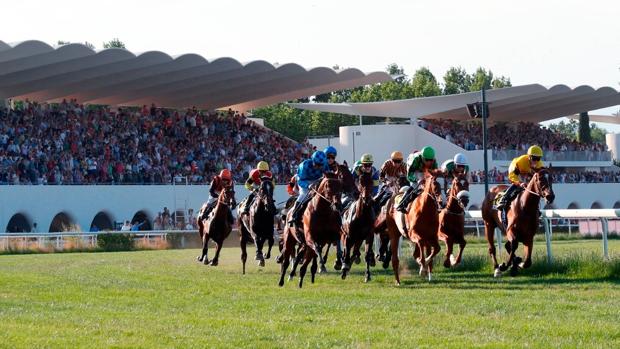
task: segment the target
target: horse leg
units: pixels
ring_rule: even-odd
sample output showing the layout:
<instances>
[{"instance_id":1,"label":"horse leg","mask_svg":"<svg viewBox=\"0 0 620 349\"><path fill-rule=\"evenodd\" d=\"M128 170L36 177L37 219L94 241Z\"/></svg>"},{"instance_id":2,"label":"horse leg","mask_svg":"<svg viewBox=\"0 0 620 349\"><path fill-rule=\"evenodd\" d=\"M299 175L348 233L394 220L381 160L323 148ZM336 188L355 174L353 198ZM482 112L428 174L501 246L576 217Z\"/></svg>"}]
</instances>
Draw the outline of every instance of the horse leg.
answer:
<instances>
[{"instance_id":1,"label":"horse leg","mask_svg":"<svg viewBox=\"0 0 620 349\"><path fill-rule=\"evenodd\" d=\"M519 267L525 269L525 268L529 268L532 264L532 258L531 258L533 250L533 237L530 241L524 242L524 257L525 257L524 261L523 261L519 263Z\"/></svg>"},{"instance_id":2,"label":"horse leg","mask_svg":"<svg viewBox=\"0 0 620 349\"><path fill-rule=\"evenodd\" d=\"M366 260L369 253L371 257L371 261L366 261L370 263L370 267L374 267L376 264L375 255L373 250L374 238L374 234L371 232L365 241L365 248L366 256Z\"/></svg>"},{"instance_id":3,"label":"horse leg","mask_svg":"<svg viewBox=\"0 0 620 349\"><path fill-rule=\"evenodd\" d=\"M351 266L351 253L352 245L353 245L350 237L346 236L346 237L343 236L344 241L343 260L344 260L342 266L342 273L341 278L344 280Z\"/></svg>"},{"instance_id":4,"label":"horse leg","mask_svg":"<svg viewBox=\"0 0 620 349\"><path fill-rule=\"evenodd\" d=\"M316 252L314 249L307 248L305 251L304 260L302 265L300 268L300 273L299 288L302 288L303 284L303 280L305 276L308 266L312 260L312 259L316 257Z\"/></svg>"},{"instance_id":5,"label":"horse leg","mask_svg":"<svg viewBox=\"0 0 620 349\"><path fill-rule=\"evenodd\" d=\"M325 245L326 251L325 249L325 254L323 256L323 260L326 264L327 263L329 252L331 245L331 243L329 243Z\"/></svg>"},{"instance_id":6,"label":"horse leg","mask_svg":"<svg viewBox=\"0 0 620 349\"><path fill-rule=\"evenodd\" d=\"M415 259L416 257L416 252L417 254L417 260L420 266L419 275L423 277L427 276L428 272L425 257L425 247L420 240L415 245L413 255ZM430 255L430 251L426 251L429 253Z\"/></svg>"},{"instance_id":7,"label":"horse leg","mask_svg":"<svg viewBox=\"0 0 620 349\"><path fill-rule=\"evenodd\" d=\"M445 258L443 264L444 268L450 268L452 264L451 263L451 259L453 250L453 246L454 242L451 237L447 237L444 242L445 242L446 250Z\"/></svg>"},{"instance_id":8,"label":"horse leg","mask_svg":"<svg viewBox=\"0 0 620 349\"><path fill-rule=\"evenodd\" d=\"M342 248L342 244L340 240L336 243L336 258L333 266L335 270L341 270L342 268L342 264L344 253L343 249Z\"/></svg>"},{"instance_id":9,"label":"horse leg","mask_svg":"<svg viewBox=\"0 0 620 349\"><path fill-rule=\"evenodd\" d=\"M201 258L201 260L205 266L209 264L208 255L208 248L209 236L206 234L204 234L203 237L202 260Z\"/></svg>"},{"instance_id":10,"label":"horse leg","mask_svg":"<svg viewBox=\"0 0 620 349\"><path fill-rule=\"evenodd\" d=\"M400 286L399 267L398 249L399 245L400 234L397 232L393 235L398 235L394 237L390 237L390 244L391 260L395 278L396 282L396 285Z\"/></svg>"},{"instance_id":11,"label":"horse leg","mask_svg":"<svg viewBox=\"0 0 620 349\"><path fill-rule=\"evenodd\" d=\"M494 273L494 277L499 277L502 275L502 271L499 269L499 265L497 261L495 242L494 243L495 234L495 230L496 226L494 224L484 221L485 229L485 237L487 241L488 245L488 252L491 257L493 265Z\"/></svg>"},{"instance_id":12,"label":"horse leg","mask_svg":"<svg viewBox=\"0 0 620 349\"><path fill-rule=\"evenodd\" d=\"M300 246L296 253L294 258L292 267L289 276L288 280L291 281L294 277L296 273L297 268L299 264L303 259L303 258L305 251L303 247L304 246Z\"/></svg>"},{"instance_id":13,"label":"horse leg","mask_svg":"<svg viewBox=\"0 0 620 349\"><path fill-rule=\"evenodd\" d=\"M431 245L427 247L427 252L429 255L426 259L426 261L428 265L428 281L431 281L432 277L433 261L434 257L439 254L440 250L440 246L438 242L438 240L432 240Z\"/></svg>"},{"instance_id":14,"label":"horse leg","mask_svg":"<svg viewBox=\"0 0 620 349\"><path fill-rule=\"evenodd\" d=\"M263 247L265 240L263 237L259 237L257 236L255 240L256 252L255 260L259 261L258 262L258 266L263 267L265 266L265 261L263 255Z\"/></svg>"},{"instance_id":15,"label":"horse leg","mask_svg":"<svg viewBox=\"0 0 620 349\"><path fill-rule=\"evenodd\" d=\"M290 257L292 253L295 249L294 243L292 242L292 238L287 237L284 242L283 250L281 255L282 257L281 272L280 279L278 284L281 288L284 284L284 276L287 270L290 263Z\"/></svg>"},{"instance_id":16,"label":"horse leg","mask_svg":"<svg viewBox=\"0 0 620 349\"><path fill-rule=\"evenodd\" d=\"M510 275L512 276L516 276L518 272L518 264L516 260L515 254L518 247L518 242L515 238L511 243L511 249L509 257L509 263L513 264L511 266Z\"/></svg>"},{"instance_id":17,"label":"horse leg","mask_svg":"<svg viewBox=\"0 0 620 349\"><path fill-rule=\"evenodd\" d=\"M311 283L313 283L315 282L315 278L318 267L317 259L316 257L312 259L311 272Z\"/></svg>"},{"instance_id":18,"label":"horse leg","mask_svg":"<svg viewBox=\"0 0 620 349\"><path fill-rule=\"evenodd\" d=\"M216 250L215 255L213 259L210 263L211 266L217 266L219 262L219 255L221 250L223 246L223 243L220 243L216 242Z\"/></svg>"},{"instance_id":19,"label":"horse leg","mask_svg":"<svg viewBox=\"0 0 620 349\"><path fill-rule=\"evenodd\" d=\"M366 263L365 282L369 282L371 279L370 267L375 264L374 263L375 259L373 249L372 251L373 236L372 236L365 241L366 246L366 252L365 257Z\"/></svg>"},{"instance_id":20,"label":"horse leg","mask_svg":"<svg viewBox=\"0 0 620 349\"><path fill-rule=\"evenodd\" d=\"M452 266L456 266L457 265L461 262L464 249L467 243L464 237L465 236L460 236L458 240L459 247L459 251L457 256L455 260L454 259L453 261L451 257L451 262Z\"/></svg>"},{"instance_id":21,"label":"horse leg","mask_svg":"<svg viewBox=\"0 0 620 349\"><path fill-rule=\"evenodd\" d=\"M247 236L243 231L243 227L241 230L240 242L241 254L242 269L244 276L246 272L247 251Z\"/></svg>"},{"instance_id":22,"label":"horse leg","mask_svg":"<svg viewBox=\"0 0 620 349\"><path fill-rule=\"evenodd\" d=\"M204 244L203 226L202 222L199 219L198 226L199 226L198 229L200 237L200 241L203 241ZM204 251L201 250L200 255L196 257L198 262L203 262L203 260L205 257Z\"/></svg>"},{"instance_id":23,"label":"horse leg","mask_svg":"<svg viewBox=\"0 0 620 349\"><path fill-rule=\"evenodd\" d=\"M391 246L390 248L391 242L387 238L384 243L382 240L382 245L385 244L384 251L384 255L383 259L382 264L383 269L388 269L389 265L392 258Z\"/></svg>"},{"instance_id":24,"label":"horse leg","mask_svg":"<svg viewBox=\"0 0 620 349\"><path fill-rule=\"evenodd\" d=\"M274 244L275 240L274 242L273 234L271 237L267 239L268 243L268 249L267 254L263 257L266 259L270 259L271 255L272 248Z\"/></svg>"}]
</instances>

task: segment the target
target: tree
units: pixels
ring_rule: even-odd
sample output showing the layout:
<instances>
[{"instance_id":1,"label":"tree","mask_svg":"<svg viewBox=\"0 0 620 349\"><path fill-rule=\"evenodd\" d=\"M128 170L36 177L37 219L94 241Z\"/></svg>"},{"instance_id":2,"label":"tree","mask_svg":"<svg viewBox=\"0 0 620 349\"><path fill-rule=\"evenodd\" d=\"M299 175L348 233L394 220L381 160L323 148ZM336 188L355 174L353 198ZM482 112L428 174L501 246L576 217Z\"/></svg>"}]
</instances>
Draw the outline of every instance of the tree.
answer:
<instances>
[{"instance_id":1,"label":"tree","mask_svg":"<svg viewBox=\"0 0 620 349\"><path fill-rule=\"evenodd\" d=\"M108 42L104 42L103 44L103 48L105 49L114 48L119 48L126 49L126 47L124 43L117 38L114 38Z\"/></svg>"},{"instance_id":2,"label":"tree","mask_svg":"<svg viewBox=\"0 0 620 349\"><path fill-rule=\"evenodd\" d=\"M492 82L492 88L498 88L511 87L512 85L510 79L503 76L498 77L500 78L495 78Z\"/></svg>"},{"instance_id":3,"label":"tree","mask_svg":"<svg viewBox=\"0 0 620 349\"><path fill-rule=\"evenodd\" d=\"M443 91L444 95L457 94L462 93L469 92L469 88L471 84L471 77L463 68L459 67L451 67L446 73L443 78L444 82L444 89Z\"/></svg>"},{"instance_id":4,"label":"tree","mask_svg":"<svg viewBox=\"0 0 620 349\"><path fill-rule=\"evenodd\" d=\"M436 96L441 94L441 90L437 81L435 77L428 68L422 67L416 71L411 81L413 97L421 97Z\"/></svg>"},{"instance_id":5,"label":"tree","mask_svg":"<svg viewBox=\"0 0 620 349\"><path fill-rule=\"evenodd\" d=\"M482 90L483 86L486 89L491 89L493 80L493 73L489 69L488 73L483 67L479 67L473 75L471 79L471 83L468 91L477 91Z\"/></svg>"},{"instance_id":6,"label":"tree","mask_svg":"<svg viewBox=\"0 0 620 349\"><path fill-rule=\"evenodd\" d=\"M589 121L589 117L588 112L583 112L579 114L579 123L578 138L579 142L584 143L591 143L592 139L591 140L591 135Z\"/></svg>"},{"instance_id":7,"label":"tree","mask_svg":"<svg viewBox=\"0 0 620 349\"><path fill-rule=\"evenodd\" d=\"M578 132L579 125L577 121L571 118L568 122L561 121L557 124L553 124L549 125L549 128L552 132L560 134L570 140L576 140Z\"/></svg>"},{"instance_id":8,"label":"tree","mask_svg":"<svg viewBox=\"0 0 620 349\"><path fill-rule=\"evenodd\" d=\"M608 132L606 129L598 127L596 124L592 123L590 127L590 129L591 141L597 143L605 143L606 141L606 135Z\"/></svg>"}]
</instances>

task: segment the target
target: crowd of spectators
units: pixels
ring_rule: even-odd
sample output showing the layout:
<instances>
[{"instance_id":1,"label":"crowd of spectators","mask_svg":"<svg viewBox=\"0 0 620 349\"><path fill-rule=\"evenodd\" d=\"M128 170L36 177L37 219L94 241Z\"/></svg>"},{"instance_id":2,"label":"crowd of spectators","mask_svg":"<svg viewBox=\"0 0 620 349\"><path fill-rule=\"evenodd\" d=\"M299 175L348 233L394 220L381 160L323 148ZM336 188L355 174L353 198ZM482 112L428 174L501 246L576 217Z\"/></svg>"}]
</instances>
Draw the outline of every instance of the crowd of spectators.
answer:
<instances>
[{"instance_id":1,"label":"crowd of spectators","mask_svg":"<svg viewBox=\"0 0 620 349\"><path fill-rule=\"evenodd\" d=\"M554 183L620 183L620 172L600 171L601 172L589 171L581 171L577 172L573 171L552 171L552 175ZM496 184L503 184L508 183L508 172L499 170L496 168L489 169L489 183ZM485 178L483 170L475 170L470 172L472 183L483 183Z\"/></svg>"},{"instance_id":2,"label":"crowd of spectators","mask_svg":"<svg viewBox=\"0 0 620 349\"><path fill-rule=\"evenodd\" d=\"M554 132L548 128L535 123L527 122L518 122L516 123L497 123L489 127L488 138L488 149L499 150L511 149L525 151L531 144L537 144L547 151L559 152L572 151L588 151L599 152L608 150L606 144L602 143L585 144L571 139L560 133ZM448 119L419 119L419 126L467 150L482 150L482 134L481 123L476 121L460 121Z\"/></svg>"},{"instance_id":3,"label":"crowd of spectators","mask_svg":"<svg viewBox=\"0 0 620 349\"><path fill-rule=\"evenodd\" d=\"M165 184L184 176L192 184L209 183L214 175L224 168L231 170L236 182L242 182L259 160L267 160L278 183L286 183L300 161L308 156L309 143L298 143L249 120L243 115L230 110L226 112L203 112L195 108L182 111L158 108L154 105L135 108L86 107L74 101L64 101L58 104L40 104L25 101L20 107L11 109L0 108L0 184Z\"/></svg>"}]
</instances>

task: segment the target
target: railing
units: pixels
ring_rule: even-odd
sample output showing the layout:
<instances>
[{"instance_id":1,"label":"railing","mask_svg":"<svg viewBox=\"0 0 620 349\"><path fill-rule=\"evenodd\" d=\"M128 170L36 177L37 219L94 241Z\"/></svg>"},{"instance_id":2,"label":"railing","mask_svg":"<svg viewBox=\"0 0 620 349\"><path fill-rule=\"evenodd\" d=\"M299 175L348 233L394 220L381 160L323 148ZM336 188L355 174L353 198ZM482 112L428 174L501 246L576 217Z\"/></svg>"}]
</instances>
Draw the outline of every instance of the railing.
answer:
<instances>
[{"instance_id":1,"label":"railing","mask_svg":"<svg viewBox=\"0 0 620 349\"><path fill-rule=\"evenodd\" d=\"M612 161L611 151L591 151L587 150L585 151L545 151L543 160L548 163L554 161ZM523 155L525 152L521 150L492 150L492 159L500 161L510 161L514 158Z\"/></svg>"}]
</instances>

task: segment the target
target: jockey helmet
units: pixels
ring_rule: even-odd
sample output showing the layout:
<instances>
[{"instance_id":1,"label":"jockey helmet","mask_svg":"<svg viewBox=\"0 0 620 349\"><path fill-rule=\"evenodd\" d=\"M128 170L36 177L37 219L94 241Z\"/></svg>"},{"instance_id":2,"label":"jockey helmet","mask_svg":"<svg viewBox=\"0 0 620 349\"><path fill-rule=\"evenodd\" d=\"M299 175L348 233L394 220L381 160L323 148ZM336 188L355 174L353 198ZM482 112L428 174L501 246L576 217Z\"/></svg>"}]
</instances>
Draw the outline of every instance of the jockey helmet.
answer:
<instances>
[{"instance_id":1,"label":"jockey helmet","mask_svg":"<svg viewBox=\"0 0 620 349\"><path fill-rule=\"evenodd\" d=\"M432 147L428 146L424 146L421 151L422 153L422 157L426 160L434 160L435 158L435 151Z\"/></svg>"},{"instance_id":2,"label":"jockey helmet","mask_svg":"<svg viewBox=\"0 0 620 349\"><path fill-rule=\"evenodd\" d=\"M543 151L541 147L537 145L532 145L534 146L530 146L527 152L527 155L542 158L543 156Z\"/></svg>"},{"instance_id":3,"label":"jockey helmet","mask_svg":"<svg viewBox=\"0 0 620 349\"><path fill-rule=\"evenodd\" d=\"M319 150L320 151L316 151L312 154L311 158L314 165L320 165L324 166L326 164L327 160L326 156L324 152Z\"/></svg>"},{"instance_id":4,"label":"jockey helmet","mask_svg":"<svg viewBox=\"0 0 620 349\"><path fill-rule=\"evenodd\" d=\"M232 175L230 170L226 169L222 169L219 174L220 178L226 180L230 180L232 179Z\"/></svg>"},{"instance_id":5,"label":"jockey helmet","mask_svg":"<svg viewBox=\"0 0 620 349\"><path fill-rule=\"evenodd\" d=\"M463 166L467 166L469 164L465 155L461 153L458 153L455 155L453 160L455 165L459 166L459 165Z\"/></svg>"},{"instance_id":6,"label":"jockey helmet","mask_svg":"<svg viewBox=\"0 0 620 349\"><path fill-rule=\"evenodd\" d=\"M260 161L257 165L256 169L260 170L261 171L269 171L269 164L265 161Z\"/></svg>"},{"instance_id":7,"label":"jockey helmet","mask_svg":"<svg viewBox=\"0 0 620 349\"><path fill-rule=\"evenodd\" d=\"M327 155L332 155L337 156L337 152L336 148L332 146L329 146L324 149L324 153Z\"/></svg>"},{"instance_id":8,"label":"jockey helmet","mask_svg":"<svg viewBox=\"0 0 620 349\"><path fill-rule=\"evenodd\" d=\"M402 152L398 151L395 151L391 153L391 159L394 160L403 160L403 156Z\"/></svg>"},{"instance_id":9,"label":"jockey helmet","mask_svg":"<svg viewBox=\"0 0 620 349\"><path fill-rule=\"evenodd\" d=\"M363 164L371 164L374 162L373 157L371 154L366 153L361 156L360 161Z\"/></svg>"}]
</instances>

